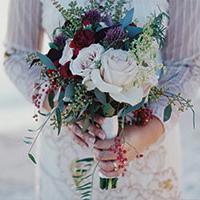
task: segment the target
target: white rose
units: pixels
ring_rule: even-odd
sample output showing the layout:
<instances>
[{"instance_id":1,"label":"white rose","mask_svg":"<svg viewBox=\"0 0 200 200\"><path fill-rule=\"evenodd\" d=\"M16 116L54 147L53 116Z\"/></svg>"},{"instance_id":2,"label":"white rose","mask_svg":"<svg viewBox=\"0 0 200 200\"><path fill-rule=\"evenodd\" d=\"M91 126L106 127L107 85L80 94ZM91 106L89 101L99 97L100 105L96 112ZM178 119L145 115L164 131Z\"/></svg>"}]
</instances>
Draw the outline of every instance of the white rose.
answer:
<instances>
[{"instance_id":1,"label":"white rose","mask_svg":"<svg viewBox=\"0 0 200 200\"><path fill-rule=\"evenodd\" d=\"M110 49L102 55L101 59L102 65L100 69L94 69L91 74L91 79L93 83L97 88L103 92L108 92L113 99L119 102L122 102L127 103L133 106L137 104L141 101L144 96L144 89L141 87L135 87L133 84L135 79L138 72L138 67L135 61L128 51Z\"/></svg>"},{"instance_id":2,"label":"white rose","mask_svg":"<svg viewBox=\"0 0 200 200\"><path fill-rule=\"evenodd\" d=\"M69 60L70 62L73 56L73 50L74 49L70 48L71 39L68 39L66 42L65 46L62 53L62 57L60 58L59 62L61 65L65 65Z\"/></svg>"},{"instance_id":3,"label":"white rose","mask_svg":"<svg viewBox=\"0 0 200 200\"><path fill-rule=\"evenodd\" d=\"M73 75L77 75L81 76L86 79L88 79L88 77L93 69L96 68L96 64L95 62L101 59L101 56L104 51L104 47L98 44L93 44L88 47L81 50L80 50L79 54L76 59L72 61L70 65L70 69Z\"/></svg>"}]
</instances>

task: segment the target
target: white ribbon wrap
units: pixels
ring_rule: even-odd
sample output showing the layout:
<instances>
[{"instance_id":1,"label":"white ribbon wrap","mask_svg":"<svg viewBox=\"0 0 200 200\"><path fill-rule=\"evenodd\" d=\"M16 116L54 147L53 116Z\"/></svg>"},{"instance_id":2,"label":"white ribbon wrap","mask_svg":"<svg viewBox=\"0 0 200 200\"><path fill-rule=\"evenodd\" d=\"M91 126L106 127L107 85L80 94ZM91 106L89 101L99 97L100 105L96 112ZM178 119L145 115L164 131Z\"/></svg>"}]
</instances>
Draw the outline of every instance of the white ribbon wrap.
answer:
<instances>
[{"instance_id":1,"label":"white ribbon wrap","mask_svg":"<svg viewBox=\"0 0 200 200\"><path fill-rule=\"evenodd\" d=\"M115 138L118 134L119 127L118 116L116 115L112 117L105 118L103 125L101 126L104 131L106 135L106 139L110 139ZM102 178L109 178L103 175L103 174L99 172L99 176ZM115 178L114 176L113 178Z\"/></svg>"}]
</instances>

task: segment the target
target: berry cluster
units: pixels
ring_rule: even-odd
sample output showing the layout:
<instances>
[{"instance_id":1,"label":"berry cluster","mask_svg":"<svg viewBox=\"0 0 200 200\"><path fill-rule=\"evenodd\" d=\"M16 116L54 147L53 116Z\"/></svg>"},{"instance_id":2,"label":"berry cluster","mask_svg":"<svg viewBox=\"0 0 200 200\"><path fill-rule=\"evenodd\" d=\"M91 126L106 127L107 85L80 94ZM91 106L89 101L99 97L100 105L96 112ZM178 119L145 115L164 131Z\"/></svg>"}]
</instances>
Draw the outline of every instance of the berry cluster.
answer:
<instances>
[{"instance_id":1,"label":"berry cluster","mask_svg":"<svg viewBox=\"0 0 200 200\"><path fill-rule=\"evenodd\" d=\"M34 87L34 94L32 96L32 102L34 103L35 107L39 109L41 108L41 105L42 101L41 103L42 97L43 95L48 93L48 84L41 85L37 83L36 83Z\"/></svg>"},{"instance_id":2,"label":"berry cluster","mask_svg":"<svg viewBox=\"0 0 200 200\"><path fill-rule=\"evenodd\" d=\"M152 112L150 109L146 108L142 108L140 109L133 112L133 113L135 120L135 124L138 126L146 126L152 118L153 117Z\"/></svg>"},{"instance_id":3,"label":"berry cluster","mask_svg":"<svg viewBox=\"0 0 200 200\"><path fill-rule=\"evenodd\" d=\"M120 169L123 171L122 174L123 177L126 170L126 165L128 160L126 156L127 151L126 150L122 144L121 139L120 137L116 137L115 140L115 144L111 146L109 150L114 153L115 153L117 157L116 157L118 164L119 162L118 167L118 169Z\"/></svg>"}]
</instances>

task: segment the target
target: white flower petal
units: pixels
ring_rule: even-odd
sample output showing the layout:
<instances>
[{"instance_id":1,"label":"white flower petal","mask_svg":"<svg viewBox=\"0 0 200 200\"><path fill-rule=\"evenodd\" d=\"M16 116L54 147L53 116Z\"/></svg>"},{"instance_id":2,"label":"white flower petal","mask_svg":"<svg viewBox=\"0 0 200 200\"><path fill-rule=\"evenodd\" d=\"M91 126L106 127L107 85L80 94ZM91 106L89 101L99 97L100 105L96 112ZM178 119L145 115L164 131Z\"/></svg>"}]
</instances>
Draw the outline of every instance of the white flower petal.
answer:
<instances>
[{"instance_id":1,"label":"white flower petal","mask_svg":"<svg viewBox=\"0 0 200 200\"><path fill-rule=\"evenodd\" d=\"M99 69L94 69L91 73L91 79L94 84L96 87L97 88L101 91L104 92L112 93L112 92L117 94L121 92L122 90L122 88L111 84L107 83L101 78L100 71Z\"/></svg>"},{"instance_id":2,"label":"white flower petal","mask_svg":"<svg viewBox=\"0 0 200 200\"><path fill-rule=\"evenodd\" d=\"M70 43L71 43L71 39L68 39L66 42L66 44L63 51L62 56L59 61L59 62L61 65L65 65L69 60L70 62L73 56L73 49L69 47Z\"/></svg>"},{"instance_id":3,"label":"white flower petal","mask_svg":"<svg viewBox=\"0 0 200 200\"><path fill-rule=\"evenodd\" d=\"M98 44L93 44L86 48L83 48L79 53L79 54L76 59L72 61L70 65L70 69L73 75L78 75L84 77L89 76L92 70L96 67L95 62L99 60L100 60L102 53L105 51L103 46L102 46Z\"/></svg>"},{"instance_id":4,"label":"white flower petal","mask_svg":"<svg viewBox=\"0 0 200 200\"><path fill-rule=\"evenodd\" d=\"M118 102L131 104L129 105L134 106L141 102L141 101L144 96L143 88L130 88L130 89L126 91L122 91L122 92L118 94L119 93L110 93L110 96L115 100Z\"/></svg>"}]
</instances>

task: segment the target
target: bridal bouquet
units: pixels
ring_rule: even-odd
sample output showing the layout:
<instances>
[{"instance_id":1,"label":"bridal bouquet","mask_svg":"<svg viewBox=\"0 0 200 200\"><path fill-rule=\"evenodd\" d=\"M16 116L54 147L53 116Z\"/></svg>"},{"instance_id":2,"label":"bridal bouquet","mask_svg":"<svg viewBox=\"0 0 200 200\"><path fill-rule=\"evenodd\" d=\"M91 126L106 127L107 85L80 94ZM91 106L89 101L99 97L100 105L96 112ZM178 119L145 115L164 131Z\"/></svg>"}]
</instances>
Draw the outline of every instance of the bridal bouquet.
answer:
<instances>
[{"instance_id":1,"label":"bridal bouquet","mask_svg":"<svg viewBox=\"0 0 200 200\"><path fill-rule=\"evenodd\" d=\"M60 133L62 126L67 126L81 121L83 125L82 129L83 133L87 130L90 123L97 125L94 120L95 116L99 115L106 118L101 128L105 131L107 139L116 137L116 145L109 148L117 154L120 165L118 166L125 170L125 163L127 162L126 153L121 146L121 142L123 142L123 128L126 123L134 125L145 126L152 117L152 112L145 106L151 101L155 101L162 96L166 96L169 100L169 105L166 107L164 119L166 121L170 118L173 102L178 100L183 110L185 105L189 105L189 102L184 102L179 95L166 94L164 90L157 87L159 75L164 66L158 62L159 48L163 45L165 27L163 24L164 12L157 16L153 15L149 17L149 21L142 27L137 27L137 19L134 20L134 9L126 10L124 7L126 1L118 0L114 6L112 1L105 1L105 3L99 3L93 0L87 7L81 7L74 1L71 2L68 9L64 8L56 1L53 2L65 19L65 24L55 29L53 33L53 42L49 44L51 50L45 55L38 53L30 54L27 59L31 67L40 67L41 71L41 80L35 86L35 91L33 97L33 102L38 109L38 113L47 117L46 122L50 120L53 127ZM86 192L82 194L83 199L87 199L91 194L87 189L92 187L92 181L84 184L84 180L92 176L87 174L86 168L82 164L83 168L74 169L73 175L76 183L77 189ZM101 189L117 188L117 177L108 178L100 174L100 185ZM47 96L52 111L47 114L42 113L41 108L45 96ZM80 163L84 163L88 166L95 160L92 158L86 158L75 162ZM33 162L36 162L30 150L29 155ZM40 131L44 124L37 130ZM37 119L37 114L33 117Z\"/></svg>"}]
</instances>

